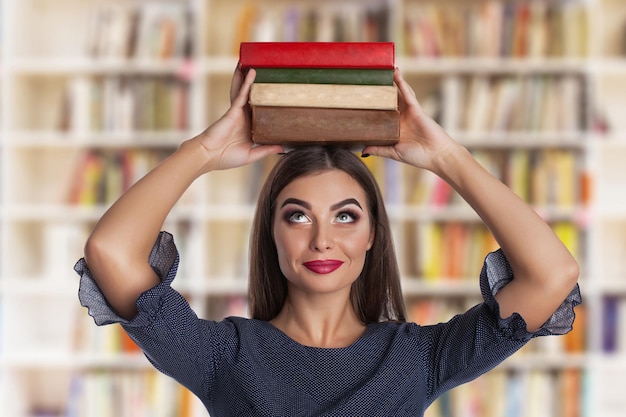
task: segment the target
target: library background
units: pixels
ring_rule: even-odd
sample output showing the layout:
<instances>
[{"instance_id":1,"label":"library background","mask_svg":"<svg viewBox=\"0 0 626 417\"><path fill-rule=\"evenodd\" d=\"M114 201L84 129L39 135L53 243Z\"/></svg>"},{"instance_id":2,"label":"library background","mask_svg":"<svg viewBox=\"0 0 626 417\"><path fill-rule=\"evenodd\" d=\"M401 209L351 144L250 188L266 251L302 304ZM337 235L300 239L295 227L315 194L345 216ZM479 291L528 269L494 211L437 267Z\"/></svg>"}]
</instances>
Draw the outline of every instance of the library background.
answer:
<instances>
[{"instance_id":1,"label":"library background","mask_svg":"<svg viewBox=\"0 0 626 417\"><path fill-rule=\"evenodd\" d=\"M0 0L0 415L9 417L60 416L203 416L207 413L189 393L155 371L116 325L98 328L77 301L78 278L72 269L89 231L108 205L124 190L179 145L218 118L228 108L228 89L240 41L394 41L397 62L427 111L488 168L537 209L576 256L582 268L581 286L585 303L578 308L574 332L564 337L538 339L488 374L445 395L428 410L428 417L624 417L626 402L622 386L626 371L626 119L626 4L621 0L542 1L406 0L293 1L277 0ZM439 179L389 161L367 159L383 188L395 230L409 319L425 324L443 321L481 300L477 280L483 254L494 248L493 240L468 207ZM196 182L169 216L164 228L174 233L182 256L181 270L175 284L202 318L218 319L230 315L246 315L246 249L255 196L269 161L237 170L210 174Z\"/></svg>"}]
</instances>

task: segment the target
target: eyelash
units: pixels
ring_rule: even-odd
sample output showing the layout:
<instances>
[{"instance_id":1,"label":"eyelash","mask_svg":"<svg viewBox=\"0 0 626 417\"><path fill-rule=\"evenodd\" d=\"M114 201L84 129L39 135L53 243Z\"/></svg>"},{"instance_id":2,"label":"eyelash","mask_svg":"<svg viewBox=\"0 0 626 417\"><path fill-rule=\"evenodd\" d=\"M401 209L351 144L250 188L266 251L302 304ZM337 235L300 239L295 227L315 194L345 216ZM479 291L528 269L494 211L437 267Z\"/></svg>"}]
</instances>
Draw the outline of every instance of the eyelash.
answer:
<instances>
[{"instance_id":1,"label":"eyelash","mask_svg":"<svg viewBox=\"0 0 626 417\"><path fill-rule=\"evenodd\" d=\"M360 215L356 211L350 210L343 210L337 214L336 218L339 218L340 216L347 215L351 218L351 222L355 222L360 219ZM289 223L299 223L293 221L293 217L297 215L301 215L308 218L302 211L298 210L293 210L291 211L287 211L284 215L284 220Z\"/></svg>"},{"instance_id":2,"label":"eyelash","mask_svg":"<svg viewBox=\"0 0 626 417\"><path fill-rule=\"evenodd\" d=\"M307 217L302 211L298 210L290 210L292 211L287 211L284 215L284 220L289 223L297 223L299 222L294 222L292 218L296 215L301 215L305 217Z\"/></svg>"},{"instance_id":3,"label":"eyelash","mask_svg":"<svg viewBox=\"0 0 626 417\"><path fill-rule=\"evenodd\" d=\"M336 217L338 218L343 215L347 215L351 217L353 223L359 220L360 218L359 214L355 211L349 210L342 210Z\"/></svg>"}]
</instances>

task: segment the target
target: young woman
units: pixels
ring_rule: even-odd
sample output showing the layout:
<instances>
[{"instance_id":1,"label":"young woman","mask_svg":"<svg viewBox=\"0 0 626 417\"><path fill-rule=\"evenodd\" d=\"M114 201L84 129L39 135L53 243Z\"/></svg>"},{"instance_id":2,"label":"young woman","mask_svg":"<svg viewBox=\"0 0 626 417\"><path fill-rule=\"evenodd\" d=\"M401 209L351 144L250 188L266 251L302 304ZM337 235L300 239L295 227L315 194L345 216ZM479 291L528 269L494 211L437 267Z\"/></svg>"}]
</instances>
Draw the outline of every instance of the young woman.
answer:
<instances>
[{"instance_id":1,"label":"young woman","mask_svg":"<svg viewBox=\"0 0 626 417\"><path fill-rule=\"evenodd\" d=\"M261 192L253 227L250 280L251 319L230 317L218 322L198 319L182 296L169 286L176 273L178 255L171 235L159 230L175 202L196 178L211 171L240 166L283 151L281 146L253 146L246 103L255 70L245 76L236 70L232 86L232 105L225 115L200 135L183 143L179 149L125 193L98 222L86 244L85 255L74 268L81 275L80 298L98 324L121 323L155 366L195 392L212 416L419 416L441 394L488 371L536 336L567 333L574 319L573 309L580 301L577 263L544 221L532 209L483 168L422 111L412 90L396 69L395 80L400 92L401 129L399 142L395 146L366 147L362 154L391 158L435 173L447 181L478 213L501 247L487 256L479 280L484 302L445 323L427 326L406 322L389 224L378 187L366 167L352 151L330 147L309 147L292 150L282 157L269 176Z\"/></svg>"}]
</instances>

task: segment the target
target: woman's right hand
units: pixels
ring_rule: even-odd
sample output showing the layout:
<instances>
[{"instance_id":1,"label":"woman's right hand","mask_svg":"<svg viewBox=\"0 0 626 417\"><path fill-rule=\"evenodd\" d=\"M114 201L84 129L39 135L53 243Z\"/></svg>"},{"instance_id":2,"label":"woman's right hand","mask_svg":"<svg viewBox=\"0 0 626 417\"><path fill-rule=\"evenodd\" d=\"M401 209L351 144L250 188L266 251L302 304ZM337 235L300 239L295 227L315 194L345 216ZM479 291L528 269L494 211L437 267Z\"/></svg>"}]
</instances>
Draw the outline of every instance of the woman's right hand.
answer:
<instances>
[{"instance_id":1,"label":"woman's right hand","mask_svg":"<svg viewBox=\"0 0 626 417\"><path fill-rule=\"evenodd\" d=\"M246 165L270 155L285 152L281 145L254 145L251 136L251 116L248 102L250 90L256 74L255 70L251 68L245 76L239 65L233 75L230 92L231 106L222 117L197 136L185 142L182 146L200 145L206 153L206 162L203 171L221 170Z\"/></svg>"}]
</instances>

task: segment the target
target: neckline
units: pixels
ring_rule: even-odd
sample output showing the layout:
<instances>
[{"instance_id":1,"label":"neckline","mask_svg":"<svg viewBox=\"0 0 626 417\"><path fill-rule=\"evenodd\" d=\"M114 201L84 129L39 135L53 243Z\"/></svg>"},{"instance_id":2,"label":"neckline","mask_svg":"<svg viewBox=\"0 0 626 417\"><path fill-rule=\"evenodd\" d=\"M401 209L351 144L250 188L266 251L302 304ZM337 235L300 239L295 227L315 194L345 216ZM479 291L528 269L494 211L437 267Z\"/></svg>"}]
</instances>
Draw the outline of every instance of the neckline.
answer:
<instances>
[{"instance_id":1,"label":"neckline","mask_svg":"<svg viewBox=\"0 0 626 417\"><path fill-rule=\"evenodd\" d=\"M360 344L369 334L377 323L371 323L367 324L362 334L355 340L350 344L346 346L340 347L323 347L306 345L301 343L297 341L292 338L269 321L263 321L257 320L263 323L268 327L291 345L304 349L310 350L327 351L342 351L349 350Z\"/></svg>"}]
</instances>

